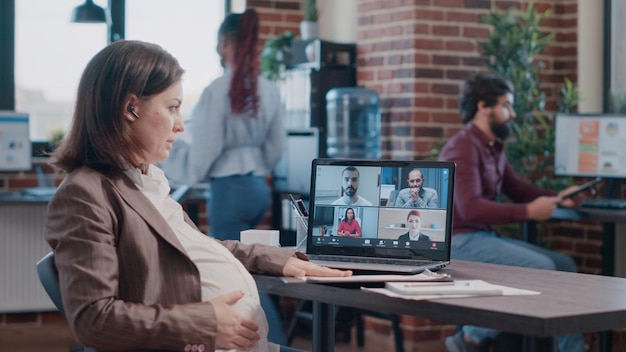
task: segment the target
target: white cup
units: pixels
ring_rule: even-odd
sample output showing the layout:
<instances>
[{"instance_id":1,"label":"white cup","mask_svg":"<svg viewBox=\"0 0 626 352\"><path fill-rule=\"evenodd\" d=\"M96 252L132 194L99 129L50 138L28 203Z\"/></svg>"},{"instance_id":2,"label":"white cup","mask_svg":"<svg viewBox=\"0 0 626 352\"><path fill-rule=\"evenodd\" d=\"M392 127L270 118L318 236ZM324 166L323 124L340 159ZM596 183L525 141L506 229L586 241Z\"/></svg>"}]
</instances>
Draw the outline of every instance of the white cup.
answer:
<instances>
[{"instance_id":1,"label":"white cup","mask_svg":"<svg viewBox=\"0 0 626 352\"><path fill-rule=\"evenodd\" d=\"M251 229L250 230L240 231L240 242L247 244L252 244L256 243L279 247L280 245L280 234L278 230Z\"/></svg>"}]
</instances>

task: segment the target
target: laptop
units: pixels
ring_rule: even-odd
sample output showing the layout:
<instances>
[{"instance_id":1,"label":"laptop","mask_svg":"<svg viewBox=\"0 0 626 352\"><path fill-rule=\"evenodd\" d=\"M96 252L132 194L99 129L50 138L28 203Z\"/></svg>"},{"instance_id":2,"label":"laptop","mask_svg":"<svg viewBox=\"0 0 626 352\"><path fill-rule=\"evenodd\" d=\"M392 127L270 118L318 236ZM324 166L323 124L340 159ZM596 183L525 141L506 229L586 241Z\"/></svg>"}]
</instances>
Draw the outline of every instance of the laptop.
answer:
<instances>
[{"instance_id":1,"label":"laptop","mask_svg":"<svg viewBox=\"0 0 626 352\"><path fill-rule=\"evenodd\" d=\"M314 159L312 163L307 242L307 255L312 262L329 267L352 270L356 273L393 273L416 274L428 269L434 271L449 265L450 261L455 164L451 162L430 161ZM422 192L412 198L410 185L419 182L419 172L423 175Z\"/></svg>"}]
</instances>

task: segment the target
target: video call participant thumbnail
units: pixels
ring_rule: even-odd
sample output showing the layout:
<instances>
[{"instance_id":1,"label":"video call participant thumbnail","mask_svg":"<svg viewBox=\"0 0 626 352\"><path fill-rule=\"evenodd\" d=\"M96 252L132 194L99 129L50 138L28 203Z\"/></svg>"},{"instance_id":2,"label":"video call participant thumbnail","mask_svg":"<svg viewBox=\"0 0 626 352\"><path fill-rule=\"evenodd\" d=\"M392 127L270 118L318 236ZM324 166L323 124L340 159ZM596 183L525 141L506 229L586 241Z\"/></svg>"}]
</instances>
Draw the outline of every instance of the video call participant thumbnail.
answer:
<instances>
[{"instance_id":1,"label":"video call participant thumbnail","mask_svg":"<svg viewBox=\"0 0 626 352\"><path fill-rule=\"evenodd\" d=\"M331 203L333 205L343 205L366 206L372 206L373 203L358 195L357 192L359 187L360 179L360 175L359 171L356 167L350 166L344 169L341 176L342 184L343 195L339 198Z\"/></svg>"},{"instance_id":2,"label":"video call participant thumbnail","mask_svg":"<svg viewBox=\"0 0 626 352\"><path fill-rule=\"evenodd\" d=\"M354 237L362 237L362 231L359 223L355 217L355 213L353 208L347 208L345 212L344 218L340 222L337 231L337 236Z\"/></svg>"},{"instance_id":3,"label":"video call participant thumbnail","mask_svg":"<svg viewBox=\"0 0 626 352\"><path fill-rule=\"evenodd\" d=\"M430 237L420 232L422 222L421 217L421 213L417 210L412 210L408 212L406 222L407 228L409 229L408 232L398 237L398 241L431 241Z\"/></svg>"},{"instance_id":4,"label":"video call participant thumbnail","mask_svg":"<svg viewBox=\"0 0 626 352\"><path fill-rule=\"evenodd\" d=\"M435 189L423 186L425 181L422 170L416 169L412 169L408 175L407 182L409 187L400 190L395 200L394 205L395 207L416 208L438 208L438 195Z\"/></svg>"}]
</instances>

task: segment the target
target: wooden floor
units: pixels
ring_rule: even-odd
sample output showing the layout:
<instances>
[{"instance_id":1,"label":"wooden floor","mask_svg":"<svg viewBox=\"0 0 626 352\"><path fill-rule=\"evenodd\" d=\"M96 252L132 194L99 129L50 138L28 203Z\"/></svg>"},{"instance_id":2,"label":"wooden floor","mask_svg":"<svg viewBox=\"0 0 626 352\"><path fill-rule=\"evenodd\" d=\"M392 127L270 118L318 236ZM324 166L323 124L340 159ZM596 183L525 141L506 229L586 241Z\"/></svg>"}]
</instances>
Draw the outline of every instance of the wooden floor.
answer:
<instances>
[{"instance_id":1,"label":"wooden floor","mask_svg":"<svg viewBox=\"0 0 626 352\"><path fill-rule=\"evenodd\" d=\"M33 324L13 324L6 326L0 327L0 352L70 352L70 346L75 343L68 326L64 323L61 322L48 324L44 327ZM377 334L366 334L366 340L365 347L361 348L357 347L355 342L347 343L336 343L335 352L373 352L388 351L390 352L395 351L392 335L388 337ZM405 352L445 352L446 350L442 342L430 342L405 346ZM311 351L311 341L309 336L297 336L291 346L307 351Z\"/></svg>"}]
</instances>

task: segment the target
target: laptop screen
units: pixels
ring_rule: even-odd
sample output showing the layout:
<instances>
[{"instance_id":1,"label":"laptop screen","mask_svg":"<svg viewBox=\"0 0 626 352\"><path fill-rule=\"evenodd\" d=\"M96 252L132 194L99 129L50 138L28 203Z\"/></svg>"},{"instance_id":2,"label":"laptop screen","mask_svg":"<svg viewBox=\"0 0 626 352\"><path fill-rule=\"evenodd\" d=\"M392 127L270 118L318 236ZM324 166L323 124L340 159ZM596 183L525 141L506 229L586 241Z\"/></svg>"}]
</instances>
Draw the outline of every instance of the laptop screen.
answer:
<instances>
[{"instance_id":1,"label":"laptop screen","mask_svg":"<svg viewBox=\"0 0 626 352\"><path fill-rule=\"evenodd\" d=\"M451 162L427 161L314 159L312 167L307 253L438 260L449 260L452 217L452 206L455 164Z\"/></svg>"}]
</instances>

